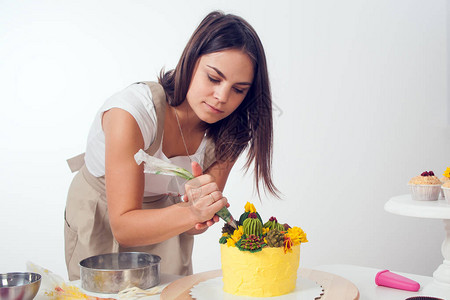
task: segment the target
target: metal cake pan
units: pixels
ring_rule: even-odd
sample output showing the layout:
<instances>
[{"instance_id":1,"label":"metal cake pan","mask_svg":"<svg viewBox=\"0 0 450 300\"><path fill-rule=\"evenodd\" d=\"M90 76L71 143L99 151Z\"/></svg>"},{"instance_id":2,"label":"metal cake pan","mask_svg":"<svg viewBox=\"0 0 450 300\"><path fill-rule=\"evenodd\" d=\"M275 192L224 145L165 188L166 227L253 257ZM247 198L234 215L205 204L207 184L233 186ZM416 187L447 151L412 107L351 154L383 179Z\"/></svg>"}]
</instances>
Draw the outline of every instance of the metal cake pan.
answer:
<instances>
[{"instance_id":1,"label":"metal cake pan","mask_svg":"<svg viewBox=\"0 0 450 300\"><path fill-rule=\"evenodd\" d=\"M142 252L121 252L119 253L111 253L98 255L86 258L79 262L80 267L81 287L87 291L99 293L116 293L130 287L137 287L144 290L160 284L160 256Z\"/></svg>"}]
</instances>

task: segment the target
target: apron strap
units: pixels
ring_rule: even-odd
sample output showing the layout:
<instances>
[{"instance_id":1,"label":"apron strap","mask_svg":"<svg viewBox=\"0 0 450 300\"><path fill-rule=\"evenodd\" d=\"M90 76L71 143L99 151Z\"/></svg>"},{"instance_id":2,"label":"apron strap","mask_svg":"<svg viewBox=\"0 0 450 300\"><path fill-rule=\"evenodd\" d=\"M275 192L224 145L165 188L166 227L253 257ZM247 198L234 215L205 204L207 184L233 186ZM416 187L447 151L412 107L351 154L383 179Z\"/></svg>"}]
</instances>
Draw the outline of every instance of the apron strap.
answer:
<instances>
[{"instance_id":1,"label":"apron strap","mask_svg":"<svg viewBox=\"0 0 450 300\"><path fill-rule=\"evenodd\" d=\"M215 144L212 138L208 138L206 142L204 157L203 164L203 171L206 171L215 161L216 163L215 148Z\"/></svg>"},{"instance_id":2,"label":"apron strap","mask_svg":"<svg viewBox=\"0 0 450 300\"><path fill-rule=\"evenodd\" d=\"M159 148L161 143L164 129L165 114L166 104L166 97L165 92L163 88L159 83L146 81L147 82L137 82L141 84L146 84L150 88L152 95L152 99L155 107L157 120L157 132L156 136L154 140L146 151L146 153L150 155L154 155Z\"/></svg>"},{"instance_id":3,"label":"apron strap","mask_svg":"<svg viewBox=\"0 0 450 300\"><path fill-rule=\"evenodd\" d=\"M73 173L80 170L83 165L84 165L85 161L84 162L85 152L74 157L67 159L67 162L72 173Z\"/></svg>"}]
</instances>

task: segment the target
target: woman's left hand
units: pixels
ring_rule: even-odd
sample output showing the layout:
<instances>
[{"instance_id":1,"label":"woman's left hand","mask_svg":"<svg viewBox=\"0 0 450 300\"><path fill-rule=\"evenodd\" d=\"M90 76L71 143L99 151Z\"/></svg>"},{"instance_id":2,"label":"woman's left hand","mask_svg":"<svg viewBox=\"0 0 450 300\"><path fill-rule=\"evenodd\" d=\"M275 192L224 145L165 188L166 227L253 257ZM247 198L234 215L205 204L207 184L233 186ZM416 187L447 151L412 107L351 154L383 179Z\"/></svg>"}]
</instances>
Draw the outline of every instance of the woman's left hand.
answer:
<instances>
[{"instance_id":1,"label":"woman's left hand","mask_svg":"<svg viewBox=\"0 0 450 300\"><path fill-rule=\"evenodd\" d=\"M219 219L218 215L214 215L214 217L212 219L205 222L199 223L196 224L195 227L196 230L205 230L209 227L213 225L218 222L219 222L220 218ZM228 202L226 205L227 209L230 206Z\"/></svg>"},{"instance_id":2,"label":"woman's left hand","mask_svg":"<svg viewBox=\"0 0 450 300\"><path fill-rule=\"evenodd\" d=\"M211 220L205 221L207 222L196 223L194 228L197 230L204 230L213 225L220 220L219 219L219 218L216 214Z\"/></svg>"}]
</instances>

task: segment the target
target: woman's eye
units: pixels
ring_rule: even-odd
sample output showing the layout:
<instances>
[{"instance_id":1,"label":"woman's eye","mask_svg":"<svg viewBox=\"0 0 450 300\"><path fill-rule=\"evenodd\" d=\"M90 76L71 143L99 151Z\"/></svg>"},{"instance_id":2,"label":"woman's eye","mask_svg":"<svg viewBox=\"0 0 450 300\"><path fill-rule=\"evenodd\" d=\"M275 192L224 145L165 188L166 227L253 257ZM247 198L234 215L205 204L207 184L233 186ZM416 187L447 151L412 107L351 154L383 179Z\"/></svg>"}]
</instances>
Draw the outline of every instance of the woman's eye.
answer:
<instances>
[{"instance_id":1,"label":"woman's eye","mask_svg":"<svg viewBox=\"0 0 450 300\"><path fill-rule=\"evenodd\" d=\"M235 92L239 94L240 94L244 93L244 91L240 89L236 88L234 88Z\"/></svg>"},{"instance_id":2,"label":"woman's eye","mask_svg":"<svg viewBox=\"0 0 450 300\"><path fill-rule=\"evenodd\" d=\"M215 83L219 83L220 81L214 78L209 75L208 74L208 78L211 82Z\"/></svg>"}]
</instances>

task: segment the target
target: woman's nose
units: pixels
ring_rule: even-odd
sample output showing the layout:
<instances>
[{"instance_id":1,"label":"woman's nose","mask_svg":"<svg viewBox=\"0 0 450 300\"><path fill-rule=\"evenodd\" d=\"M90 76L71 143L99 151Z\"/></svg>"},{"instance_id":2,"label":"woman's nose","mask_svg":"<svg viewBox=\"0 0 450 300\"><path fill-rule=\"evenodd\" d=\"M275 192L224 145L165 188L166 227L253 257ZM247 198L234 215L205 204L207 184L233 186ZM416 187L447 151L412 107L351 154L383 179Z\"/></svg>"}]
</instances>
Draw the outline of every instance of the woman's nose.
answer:
<instances>
[{"instance_id":1,"label":"woman's nose","mask_svg":"<svg viewBox=\"0 0 450 300\"><path fill-rule=\"evenodd\" d=\"M228 87L224 84L225 85L220 85L216 87L215 91L214 96L219 102L227 102L230 92L230 88Z\"/></svg>"}]
</instances>

